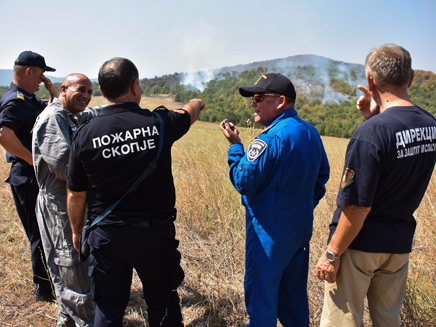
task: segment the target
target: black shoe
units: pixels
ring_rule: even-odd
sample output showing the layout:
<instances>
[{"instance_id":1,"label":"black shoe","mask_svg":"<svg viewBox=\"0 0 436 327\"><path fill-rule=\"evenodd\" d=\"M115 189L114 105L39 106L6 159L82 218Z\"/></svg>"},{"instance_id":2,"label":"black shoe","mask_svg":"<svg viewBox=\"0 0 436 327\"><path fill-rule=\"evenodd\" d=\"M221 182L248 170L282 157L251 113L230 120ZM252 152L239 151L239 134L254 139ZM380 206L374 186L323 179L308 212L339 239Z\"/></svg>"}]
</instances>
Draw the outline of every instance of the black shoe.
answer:
<instances>
[{"instance_id":1,"label":"black shoe","mask_svg":"<svg viewBox=\"0 0 436 327\"><path fill-rule=\"evenodd\" d=\"M55 301L55 297L53 293L53 292L46 293L41 291L39 285L36 285L35 292L34 290L33 296L36 301L43 301L48 302Z\"/></svg>"}]
</instances>

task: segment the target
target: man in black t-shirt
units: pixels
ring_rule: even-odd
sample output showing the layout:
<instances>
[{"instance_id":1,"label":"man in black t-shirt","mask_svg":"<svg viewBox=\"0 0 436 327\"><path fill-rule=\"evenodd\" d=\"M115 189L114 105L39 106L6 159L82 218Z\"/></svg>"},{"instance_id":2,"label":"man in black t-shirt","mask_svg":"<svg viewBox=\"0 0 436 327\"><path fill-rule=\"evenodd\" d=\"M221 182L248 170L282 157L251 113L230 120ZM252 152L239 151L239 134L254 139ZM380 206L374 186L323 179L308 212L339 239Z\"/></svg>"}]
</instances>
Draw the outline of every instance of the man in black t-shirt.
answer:
<instances>
[{"instance_id":1,"label":"man in black t-shirt","mask_svg":"<svg viewBox=\"0 0 436 327\"><path fill-rule=\"evenodd\" d=\"M392 44L386 44L371 50L365 61L368 87L358 86L365 95L358 100L357 106L367 121L359 127L352 137L347 148L343 175L337 199L337 207L330 225L330 235L326 251L320 258L316 268L317 277L326 281L321 326L360 326L363 316L365 295L367 299L373 326L400 326L399 316L406 288L408 265L416 223L413 214L421 202L432 174L436 158L436 119L430 114L412 103L407 93L414 76L409 52L402 47Z\"/></svg>"},{"instance_id":2,"label":"man in black t-shirt","mask_svg":"<svg viewBox=\"0 0 436 327\"><path fill-rule=\"evenodd\" d=\"M104 63L99 72L100 90L109 103L99 115L81 128L77 133L72 145L67 178L68 195L67 206L73 233L74 248L79 249L79 237L84 224L83 217L86 205L88 206L88 219L93 220L115 201L119 200L157 155L161 133L163 133L163 144L157 167L134 192L127 195L110 214L91 230L88 241L91 248L91 264L92 294L95 305L95 315L94 326L121 326L123 317L129 298L133 267L137 272L143 286L143 291L148 310L149 326L179 327L183 325L177 289L183 279L183 272L180 266L180 254L177 249L178 242L175 238L175 191L171 169L171 148L174 142L183 136L196 120L204 105L203 100L193 99L181 109L172 111L166 109L156 110L165 123L161 131L158 117L149 110L140 108L141 92L137 68L129 59L115 58Z\"/></svg>"}]
</instances>

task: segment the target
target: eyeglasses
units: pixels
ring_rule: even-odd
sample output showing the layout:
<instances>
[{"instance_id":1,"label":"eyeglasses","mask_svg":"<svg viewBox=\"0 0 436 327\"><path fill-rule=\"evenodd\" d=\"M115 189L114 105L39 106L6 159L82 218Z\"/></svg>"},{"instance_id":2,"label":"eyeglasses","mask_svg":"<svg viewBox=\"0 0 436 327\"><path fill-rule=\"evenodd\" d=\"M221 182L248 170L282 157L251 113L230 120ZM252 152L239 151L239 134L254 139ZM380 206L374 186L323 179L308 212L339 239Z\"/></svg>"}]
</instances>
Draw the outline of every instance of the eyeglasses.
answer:
<instances>
[{"instance_id":1,"label":"eyeglasses","mask_svg":"<svg viewBox=\"0 0 436 327\"><path fill-rule=\"evenodd\" d=\"M263 97L268 96L276 97L280 97L283 95L275 94L269 94L266 93L262 94L256 94L252 97L252 101L256 103L259 103L263 101Z\"/></svg>"}]
</instances>

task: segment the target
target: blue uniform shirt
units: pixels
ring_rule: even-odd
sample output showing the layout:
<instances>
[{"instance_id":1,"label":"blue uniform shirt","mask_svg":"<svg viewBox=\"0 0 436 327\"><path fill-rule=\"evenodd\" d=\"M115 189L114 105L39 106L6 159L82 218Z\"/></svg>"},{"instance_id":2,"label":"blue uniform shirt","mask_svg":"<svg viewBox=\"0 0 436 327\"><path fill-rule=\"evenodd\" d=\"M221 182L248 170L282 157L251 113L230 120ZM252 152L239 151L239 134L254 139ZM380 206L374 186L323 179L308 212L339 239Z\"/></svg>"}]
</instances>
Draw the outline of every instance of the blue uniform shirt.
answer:
<instances>
[{"instance_id":1,"label":"blue uniform shirt","mask_svg":"<svg viewBox=\"0 0 436 327\"><path fill-rule=\"evenodd\" d=\"M228 161L230 168L230 178L233 185L242 196L242 202L247 210L247 215L259 217L278 217L282 215L313 215L313 209L325 193L325 185L329 177L329 166L327 157L319 134L313 126L298 117L296 110L292 108L285 111L274 120L253 142L245 154L242 143L231 146L228 153Z\"/></svg>"},{"instance_id":2,"label":"blue uniform shirt","mask_svg":"<svg viewBox=\"0 0 436 327\"><path fill-rule=\"evenodd\" d=\"M313 126L297 117L297 112L293 108L284 111L253 141L245 153L242 144L233 145L228 151L228 161L230 168L230 179L236 189L242 196L242 202L246 209L246 242L244 287L247 311L250 316L250 326L272 326L277 324L277 316L284 325L291 323L301 326L309 324L309 312L306 288L309 262L309 242L312 234L313 210L325 193L325 184L329 177L329 163L320 136Z\"/></svg>"},{"instance_id":3,"label":"blue uniform shirt","mask_svg":"<svg viewBox=\"0 0 436 327\"><path fill-rule=\"evenodd\" d=\"M46 106L46 102L36 99L35 95L30 93L13 83L11 85L0 100L0 127L3 126L7 127L14 131L17 137L23 145L25 147L31 152L31 142L32 136L31 132L36 119L36 118ZM7 161L13 163L18 162L28 164L21 159L6 152Z\"/></svg>"}]
</instances>

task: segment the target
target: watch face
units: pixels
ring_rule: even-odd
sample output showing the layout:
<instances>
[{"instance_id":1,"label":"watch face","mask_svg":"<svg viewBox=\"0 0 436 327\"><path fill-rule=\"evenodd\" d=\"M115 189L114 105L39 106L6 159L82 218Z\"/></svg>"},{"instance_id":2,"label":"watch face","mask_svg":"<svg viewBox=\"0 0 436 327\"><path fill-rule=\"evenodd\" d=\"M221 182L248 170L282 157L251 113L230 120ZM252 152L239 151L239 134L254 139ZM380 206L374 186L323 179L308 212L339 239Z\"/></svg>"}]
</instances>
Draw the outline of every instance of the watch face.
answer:
<instances>
[{"instance_id":1,"label":"watch face","mask_svg":"<svg viewBox=\"0 0 436 327\"><path fill-rule=\"evenodd\" d=\"M336 256L335 255L335 254L329 251L326 251L326 257L328 261L332 262L334 261Z\"/></svg>"}]
</instances>

